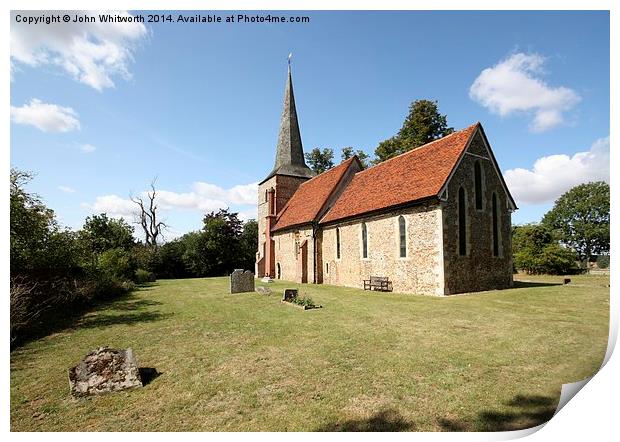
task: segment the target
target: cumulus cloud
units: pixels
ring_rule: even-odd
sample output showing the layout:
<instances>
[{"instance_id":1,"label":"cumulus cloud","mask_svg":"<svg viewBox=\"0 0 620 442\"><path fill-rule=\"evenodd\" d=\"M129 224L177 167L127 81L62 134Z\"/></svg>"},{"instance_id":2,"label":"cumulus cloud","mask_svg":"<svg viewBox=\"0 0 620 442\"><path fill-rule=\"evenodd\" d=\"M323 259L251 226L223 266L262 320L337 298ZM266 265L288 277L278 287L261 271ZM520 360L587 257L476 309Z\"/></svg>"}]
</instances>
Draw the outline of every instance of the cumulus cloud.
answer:
<instances>
[{"instance_id":1,"label":"cumulus cloud","mask_svg":"<svg viewBox=\"0 0 620 442\"><path fill-rule=\"evenodd\" d=\"M595 141L588 151L579 152L571 156L567 155L553 155L540 158L535 162L532 169L517 168L506 171L504 175L506 182L518 205L536 204L551 202L576 185L592 181L604 181L609 182L610 174L610 147L609 136Z\"/></svg>"},{"instance_id":2,"label":"cumulus cloud","mask_svg":"<svg viewBox=\"0 0 620 442\"><path fill-rule=\"evenodd\" d=\"M80 150L85 153L91 153L95 151L96 149L96 147L90 144L86 143L79 146Z\"/></svg>"},{"instance_id":3,"label":"cumulus cloud","mask_svg":"<svg viewBox=\"0 0 620 442\"><path fill-rule=\"evenodd\" d=\"M77 191L71 187L67 186L60 185L62 186L58 186L58 189L65 193L74 193Z\"/></svg>"},{"instance_id":4,"label":"cumulus cloud","mask_svg":"<svg viewBox=\"0 0 620 442\"><path fill-rule=\"evenodd\" d=\"M32 125L44 132L66 132L80 129L80 124L77 113L71 107L64 107L54 104L45 103L38 99L33 99L27 103L20 107L10 106L10 110L11 120L18 124Z\"/></svg>"},{"instance_id":5,"label":"cumulus cloud","mask_svg":"<svg viewBox=\"0 0 620 442\"><path fill-rule=\"evenodd\" d=\"M192 191L182 193L164 190L157 190L157 201L159 208L163 210L184 209L205 212L214 211L234 205L239 206L256 204L258 184L254 183L243 185L239 185L226 189L213 184L202 182L197 182L192 185ZM130 199L120 197L116 195L104 195L96 198L95 203L85 205L95 213L104 212L111 216L128 218L136 212L136 205ZM142 192L142 196L146 197L146 192ZM242 212L244 215L249 212Z\"/></svg>"},{"instance_id":6,"label":"cumulus cloud","mask_svg":"<svg viewBox=\"0 0 620 442\"><path fill-rule=\"evenodd\" d=\"M524 113L531 116L531 130L541 132L559 125L564 121L564 114L580 101L579 95L574 91L566 87L551 87L542 78L544 73L542 68L545 61L544 57L537 54L516 53L498 63L494 66L483 70L470 87L469 94L472 99L500 116L507 116L518 113Z\"/></svg>"},{"instance_id":7,"label":"cumulus cloud","mask_svg":"<svg viewBox=\"0 0 620 442\"><path fill-rule=\"evenodd\" d=\"M147 30L143 23L100 23L98 19L99 11L54 11L54 14L85 15L96 18L95 23L56 23L33 25L15 22L16 14L25 17L39 17L46 14L42 11L12 11L10 41L12 70L20 64L35 67L45 65L58 66L74 79L99 91L114 86L113 78L117 76L128 80L131 76L129 66L133 59L133 54L137 45L147 36ZM126 11L114 11L111 15L132 16Z\"/></svg>"},{"instance_id":8,"label":"cumulus cloud","mask_svg":"<svg viewBox=\"0 0 620 442\"><path fill-rule=\"evenodd\" d=\"M111 217L115 217L131 219L136 212L137 206L129 199L125 199L116 195L105 195L97 197L94 203L90 204L84 204L85 207L89 209L94 213L105 213Z\"/></svg>"}]
</instances>

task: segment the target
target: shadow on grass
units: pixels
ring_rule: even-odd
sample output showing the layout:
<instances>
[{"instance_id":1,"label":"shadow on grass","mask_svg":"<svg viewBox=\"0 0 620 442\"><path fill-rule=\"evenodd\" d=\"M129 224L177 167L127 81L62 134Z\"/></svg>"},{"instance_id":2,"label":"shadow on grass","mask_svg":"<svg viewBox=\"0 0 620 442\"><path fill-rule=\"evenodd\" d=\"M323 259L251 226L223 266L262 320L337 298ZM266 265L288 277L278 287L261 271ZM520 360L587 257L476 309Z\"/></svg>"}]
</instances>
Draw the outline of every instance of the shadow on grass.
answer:
<instances>
[{"instance_id":1,"label":"shadow on grass","mask_svg":"<svg viewBox=\"0 0 620 442\"><path fill-rule=\"evenodd\" d=\"M535 395L530 396L522 395L518 395L505 404L512 408L508 411L490 411L486 410L479 413L473 427L470 423L466 423L451 419L440 419L438 423L444 431L507 431L525 429L537 426L548 421L553 417L559 399L555 399L550 397Z\"/></svg>"},{"instance_id":2,"label":"shadow on grass","mask_svg":"<svg viewBox=\"0 0 620 442\"><path fill-rule=\"evenodd\" d=\"M30 327L28 331L24 331L20 338L11 344L11 352L27 343L64 330L84 327L91 328L117 324L130 324L144 321L148 322L168 318L171 314L162 314L158 312L140 310L163 304L158 301L138 298L138 293L154 289L155 283L149 283L138 287L131 292L112 299L98 300L85 304L77 304L53 309L46 312ZM114 310L136 312L118 315L97 314L94 312L112 311ZM95 313L91 317L89 313Z\"/></svg>"},{"instance_id":3,"label":"shadow on grass","mask_svg":"<svg viewBox=\"0 0 620 442\"><path fill-rule=\"evenodd\" d=\"M325 424L314 431L334 432L338 431L357 432L390 432L413 431L415 430L413 423L406 421L396 410L390 409L386 409L378 412L372 416L366 419L357 419Z\"/></svg>"},{"instance_id":4,"label":"shadow on grass","mask_svg":"<svg viewBox=\"0 0 620 442\"><path fill-rule=\"evenodd\" d=\"M140 376L143 386L145 386L149 384L158 377L162 374L155 369L157 368L149 367L140 367L139 370Z\"/></svg>"},{"instance_id":5,"label":"shadow on grass","mask_svg":"<svg viewBox=\"0 0 620 442\"><path fill-rule=\"evenodd\" d=\"M525 281L521 281L515 280L513 283L513 288L528 288L541 287L556 286L560 286L564 284L561 282L545 282Z\"/></svg>"}]
</instances>

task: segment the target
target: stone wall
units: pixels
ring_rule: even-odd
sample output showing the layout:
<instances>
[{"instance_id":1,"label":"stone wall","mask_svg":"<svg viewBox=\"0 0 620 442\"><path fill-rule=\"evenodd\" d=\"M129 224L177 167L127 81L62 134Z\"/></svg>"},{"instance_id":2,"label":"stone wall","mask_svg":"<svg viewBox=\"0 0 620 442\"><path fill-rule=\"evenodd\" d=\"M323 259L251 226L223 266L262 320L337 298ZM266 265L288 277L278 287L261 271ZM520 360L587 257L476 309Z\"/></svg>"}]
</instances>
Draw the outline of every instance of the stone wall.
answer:
<instances>
[{"instance_id":1,"label":"stone wall","mask_svg":"<svg viewBox=\"0 0 620 442\"><path fill-rule=\"evenodd\" d=\"M444 294L441 238L441 207L435 204L409 208L330 226L322 231L322 278L324 283L354 287L363 287L363 280L373 276L388 276L395 292L440 295ZM405 219L407 243L406 248L406 257L400 258L398 217L402 215ZM366 222L368 242L368 258L362 258L362 222ZM340 229L340 260L336 256L336 228Z\"/></svg>"},{"instance_id":2,"label":"stone wall","mask_svg":"<svg viewBox=\"0 0 620 442\"><path fill-rule=\"evenodd\" d=\"M278 267L280 270L279 279L297 282L302 282L302 245L306 242L307 252L307 260L306 264L307 278L308 283L314 283L314 258L315 254L312 227L309 225L305 228L274 233L276 270L276 280L278 277Z\"/></svg>"},{"instance_id":3,"label":"stone wall","mask_svg":"<svg viewBox=\"0 0 620 442\"><path fill-rule=\"evenodd\" d=\"M443 204L445 275L445 290L448 294L512 287L511 213L508 199L485 145L483 137L477 132L461 162L448 184L447 200ZM460 185L465 189L466 207L467 256L459 256L458 195ZM496 192L499 215L499 256L493 256L492 221L492 193ZM475 208L474 165L477 160L480 164L482 172L482 211Z\"/></svg>"}]
</instances>

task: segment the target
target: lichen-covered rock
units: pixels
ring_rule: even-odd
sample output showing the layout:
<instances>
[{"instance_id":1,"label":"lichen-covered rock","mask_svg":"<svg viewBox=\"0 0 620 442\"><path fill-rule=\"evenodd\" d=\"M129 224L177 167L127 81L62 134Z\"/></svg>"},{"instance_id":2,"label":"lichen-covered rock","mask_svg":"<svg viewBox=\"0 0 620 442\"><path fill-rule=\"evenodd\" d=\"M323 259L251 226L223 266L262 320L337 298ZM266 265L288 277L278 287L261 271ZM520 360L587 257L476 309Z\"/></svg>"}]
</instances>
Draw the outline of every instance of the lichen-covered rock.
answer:
<instances>
[{"instance_id":1,"label":"lichen-covered rock","mask_svg":"<svg viewBox=\"0 0 620 442\"><path fill-rule=\"evenodd\" d=\"M69 369L70 393L75 396L86 396L139 387L143 385L141 380L140 373L131 348L123 349L113 349L106 347L102 347L87 354L78 365Z\"/></svg>"}]
</instances>

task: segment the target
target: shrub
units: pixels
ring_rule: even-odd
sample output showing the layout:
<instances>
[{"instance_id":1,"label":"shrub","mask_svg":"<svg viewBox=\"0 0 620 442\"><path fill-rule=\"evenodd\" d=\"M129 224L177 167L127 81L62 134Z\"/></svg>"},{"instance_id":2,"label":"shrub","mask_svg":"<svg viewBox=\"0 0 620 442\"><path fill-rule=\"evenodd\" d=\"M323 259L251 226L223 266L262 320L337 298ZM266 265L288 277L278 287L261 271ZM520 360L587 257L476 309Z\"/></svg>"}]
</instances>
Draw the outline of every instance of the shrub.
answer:
<instances>
[{"instance_id":1,"label":"shrub","mask_svg":"<svg viewBox=\"0 0 620 442\"><path fill-rule=\"evenodd\" d=\"M154 273L140 268L135 271L134 280L134 282L138 284L144 284L148 282L153 282L157 279Z\"/></svg>"},{"instance_id":2,"label":"shrub","mask_svg":"<svg viewBox=\"0 0 620 442\"><path fill-rule=\"evenodd\" d=\"M610 264L610 256L608 255L599 255L597 258L597 264L600 269L608 269Z\"/></svg>"},{"instance_id":3,"label":"shrub","mask_svg":"<svg viewBox=\"0 0 620 442\"><path fill-rule=\"evenodd\" d=\"M296 297L291 300L291 302L295 304L300 305L307 307L314 307L316 306L312 299L308 297Z\"/></svg>"},{"instance_id":4,"label":"shrub","mask_svg":"<svg viewBox=\"0 0 620 442\"><path fill-rule=\"evenodd\" d=\"M99 255L97 262L97 269L101 272L111 277L123 280L131 280L134 276L136 268L135 260L134 259L130 252L119 248L107 250Z\"/></svg>"}]
</instances>

